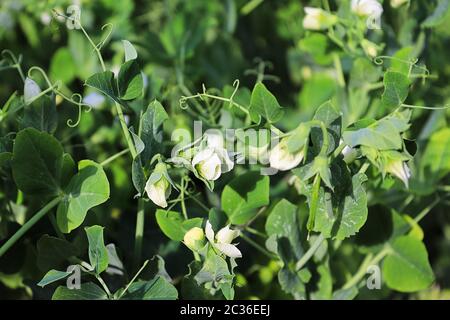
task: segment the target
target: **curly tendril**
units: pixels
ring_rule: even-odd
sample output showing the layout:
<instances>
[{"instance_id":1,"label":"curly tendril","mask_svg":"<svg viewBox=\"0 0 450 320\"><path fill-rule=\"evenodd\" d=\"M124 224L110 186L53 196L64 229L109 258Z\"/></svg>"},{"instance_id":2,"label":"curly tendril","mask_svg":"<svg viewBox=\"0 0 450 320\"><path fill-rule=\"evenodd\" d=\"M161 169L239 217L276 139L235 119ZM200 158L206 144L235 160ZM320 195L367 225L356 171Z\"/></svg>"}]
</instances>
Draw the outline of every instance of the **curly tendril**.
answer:
<instances>
[{"instance_id":1,"label":"curly tendril","mask_svg":"<svg viewBox=\"0 0 450 320\"><path fill-rule=\"evenodd\" d=\"M92 106L88 104L82 102L83 98L79 93L75 93L70 97L67 96L59 90L60 86L60 81L56 81L53 85L45 71L41 68L37 66L34 66L29 69L27 74L29 78L33 78L33 73L39 73L47 84L48 88L44 92L51 91L60 96L65 100L77 106L78 108L78 113L77 117L75 121L72 119L68 119L66 123L69 127L74 128L80 123L81 119L82 108L86 107L85 112L89 112L92 110Z\"/></svg>"},{"instance_id":2,"label":"curly tendril","mask_svg":"<svg viewBox=\"0 0 450 320\"><path fill-rule=\"evenodd\" d=\"M73 93L70 99L66 99L67 97L65 99L68 101L73 103L77 105L78 109L78 113L77 118L75 122L71 119L68 119L66 123L69 127L73 128L77 126L80 123L82 114L82 107L85 106L88 108L84 111L86 112L90 112L92 110L92 106L89 105L82 102L83 98L80 94L76 93ZM74 100L77 99L79 100Z\"/></svg>"},{"instance_id":3,"label":"curly tendril","mask_svg":"<svg viewBox=\"0 0 450 320\"><path fill-rule=\"evenodd\" d=\"M107 30L105 35L102 39L96 46L98 50L101 50L102 48L109 39L113 31L114 27L115 26L111 23L107 23L101 27L101 29L103 32L106 28Z\"/></svg>"}]
</instances>

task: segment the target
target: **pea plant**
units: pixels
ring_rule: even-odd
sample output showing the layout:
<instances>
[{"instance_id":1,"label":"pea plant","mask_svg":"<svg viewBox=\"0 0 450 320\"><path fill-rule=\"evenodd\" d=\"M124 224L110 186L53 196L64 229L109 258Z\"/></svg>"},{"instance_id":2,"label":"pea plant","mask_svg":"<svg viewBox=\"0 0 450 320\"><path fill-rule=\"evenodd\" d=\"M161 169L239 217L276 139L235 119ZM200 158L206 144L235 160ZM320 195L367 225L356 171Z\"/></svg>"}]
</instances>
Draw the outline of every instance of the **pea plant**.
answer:
<instances>
[{"instance_id":1,"label":"pea plant","mask_svg":"<svg viewBox=\"0 0 450 320\"><path fill-rule=\"evenodd\" d=\"M30 47L17 52L14 38L0 33L5 42L0 63L2 107L0 111L0 209L0 285L0 296L54 299L280 299L439 298L448 295L448 253L450 226L448 219L448 174L450 170L450 131L447 124L449 91L445 39L439 33L449 12L449 1L440 1L436 7L425 1L285 1L278 3L231 1L153 2L142 15L133 16L139 9L130 1L68 7L65 0L51 7L32 4L23 8L1 7L20 26ZM29 49L46 51L46 41L53 44L52 58L27 53ZM34 15L39 15L48 31L39 30ZM275 29L267 31L263 20L269 18ZM107 19L99 29L95 17Z\"/></svg>"}]
</instances>

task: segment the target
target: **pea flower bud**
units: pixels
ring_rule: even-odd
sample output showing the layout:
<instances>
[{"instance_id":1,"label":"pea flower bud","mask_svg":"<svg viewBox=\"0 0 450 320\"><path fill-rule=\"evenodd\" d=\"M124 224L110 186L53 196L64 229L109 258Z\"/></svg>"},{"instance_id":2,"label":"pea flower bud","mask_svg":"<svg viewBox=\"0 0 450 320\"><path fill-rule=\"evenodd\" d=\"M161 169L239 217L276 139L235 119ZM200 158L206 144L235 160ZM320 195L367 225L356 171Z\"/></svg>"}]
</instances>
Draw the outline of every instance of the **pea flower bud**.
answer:
<instances>
[{"instance_id":1,"label":"pea flower bud","mask_svg":"<svg viewBox=\"0 0 450 320\"><path fill-rule=\"evenodd\" d=\"M186 233L183 240L184 244L190 249L194 251L199 251L205 244L205 235L203 229L202 229L198 227L193 227L195 228L192 228L187 232Z\"/></svg>"},{"instance_id":2,"label":"pea flower bud","mask_svg":"<svg viewBox=\"0 0 450 320\"><path fill-rule=\"evenodd\" d=\"M411 175L410 170L406 162L399 159L397 159L387 163L385 167L386 172L390 173L391 174L399 179L405 184L406 188L408 188L409 184L409 179Z\"/></svg>"},{"instance_id":3,"label":"pea flower bud","mask_svg":"<svg viewBox=\"0 0 450 320\"><path fill-rule=\"evenodd\" d=\"M167 199L170 195L171 191L171 184L170 179L167 173L166 165L163 163L158 163L155 168L153 172L150 176L145 186L145 190L150 199L157 205L163 208L167 207Z\"/></svg>"},{"instance_id":4,"label":"pea flower bud","mask_svg":"<svg viewBox=\"0 0 450 320\"><path fill-rule=\"evenodd\" d=\"M382 16L383 10L382 6L378 1L374 0L352 0L351 4L351 8L352 12L353 12L359 16L363 16L364 17L369 16L374 18L378 18Z\"/></svg>"},{"instance_id":5,"label":"pea flower bud","mask_svg":"<svg viewBox=\"0 0 450 320\"><path fill-rule=\"evenodd\" d=\"M311 30L321 30L329 28L337 22L337 17L319 8L307 7L304 8L306 15L303 20L303 28Z\"/></svg>"},{"instance_id":6,"label":"pea flower bud","mask_svg":"<svg viewBox=\"0 0 450 320\"><path fill-rule=\"evenodd\" d=\"M275 169L283 171L286 171L298 166L304 157L304 148L301 148L299 152L293 153L289 152L287 144L287 140L283 139L270 151L269 160L270 166Z\"/></svg>"},{"instance_id":7,"label":"pea flower bud","mask_svg":"<svg viewBox=\"0 0 450 320\"><path fill-rule=\"evenodd\" d=\"M378 49L376 44L368 40L364 39L361 42L361 46L366 54L368 56L372 58L376 57L378 53Z\"/></svg>"}]
</instances>

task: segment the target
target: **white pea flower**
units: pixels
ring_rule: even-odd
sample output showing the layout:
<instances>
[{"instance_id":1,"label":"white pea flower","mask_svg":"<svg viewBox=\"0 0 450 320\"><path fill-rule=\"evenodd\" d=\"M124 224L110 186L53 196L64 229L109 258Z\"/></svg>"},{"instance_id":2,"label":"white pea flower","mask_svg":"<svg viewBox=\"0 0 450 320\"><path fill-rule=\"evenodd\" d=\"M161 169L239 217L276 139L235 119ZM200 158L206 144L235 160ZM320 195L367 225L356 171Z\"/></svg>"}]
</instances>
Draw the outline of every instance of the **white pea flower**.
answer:
<instances>
[{"instance_id":1,"label":"white pea flower","mask_svg":"<svg viewBox=\"0 0 450 320\"><path fill-rule=\"evenodd\" d=\"M337 22L337 17L319 8L307 7L304 8L306 15L303 20L303 28L311 30L321 30L329 28Z\"/></svg>"},{"instance_id":2,"label":"white pea flower","mask_svg":"<svg viewBox=\"0 0 450 320\"><path fill-rule=\"evenodd\" d=\"M230 158L227 151L223 146L223 140L216 135L208 134L207 137L207 146L200 150L193 158L192 162L192 166L197 172L201 177L209 181L215 181L220 177L222 173L225 173L233 169L234 165L233 161Z\"/></svg>"},{"instance_id":3,"label":"white pea flower","mask_svg":"<svg viewBox=\"0 0 450 320\"><path fill-rule=\"evenodd\" d=\"M269 158L270 167L278 170L285 171L289 170L298 166L304 157L304 147L299 151L295 153L291 153L289 152L286 140L282 140L270 151Z\"/></svg>"},{"instance_id":4,"label":"white pea flower","mask_svg":"<svg viewBox=\"0 0 450 320\"><path fill-rule=\"evenodd\" d=\"M411 175L410 170L406 162L402 160L398 159L396 160L390 161L386 166L385 168L386 172L387 172L393 175L398 178L405 184L406 188L408 188L409 184L409 179Z\"/></svg>"},{"instance_id":5,"label":"white pea flower","mask_svg":"<svg viewBox=\"0 0 450 320\"><path fill-rule=\"evenodd\" d=\"M192 228L187 232L186 233L183 240L184 244L189 248L194 251L199 251L205 244L205 235L203 229L202 229L198 227L193 227L195 228Z\"/></svg>"},{"instance_id":6,"label":"white pea flower","mask_svg":"<svg viewBox=\"0 0 450 320\"><path fill-rule=\"evenodd\" d=\"M235 238L239 236L240 232L237 230L232 230L227 226L219 230L215 236L211 223L207 220L205 228L206 237L213 247L222 253L231 258L241 258L242 256L240 251L236 246L236 245L231 243Z\"/></svg>"},{"instance_id":7,"label":"white pea flower","mask_svg":"<svg viewBox=\"0 0 450 320\"><path fill-rule=\"evenodd\" d=\"M378 18L382 16L383 10L382 6L378 1L374 0L352 0L351 5L351 10L356 14L360 16L369 16L374 18Z\"/></svg>"},{"instance_id":8,"label":"white pea flower","mask_svg":"<svg viewBox=\"0 0 450 320\"><path fill-rule=\"evenodd\" d=\"M192 161L192 165L197 171L199 175L209 181L213 181L218 179L222 172L221 167L222 163L219 157L212 148L206 148L201 151L197 153L194 157Z\"/></svg>"},{"instance_id":9,"label":"white pea flower","mask_svg":"<svg viewBox=\"0 0 450 320\"><path fill-rule=\"evenodd\" d=\"M150 199L157 205L163 208L167 207L167 199L170 195L171 191L171 182L169 177L167 173L166 165L163 163L158 163L155 168L153 172L150 176L145 186L145 190Z\"/></svg>"}]
</instances>

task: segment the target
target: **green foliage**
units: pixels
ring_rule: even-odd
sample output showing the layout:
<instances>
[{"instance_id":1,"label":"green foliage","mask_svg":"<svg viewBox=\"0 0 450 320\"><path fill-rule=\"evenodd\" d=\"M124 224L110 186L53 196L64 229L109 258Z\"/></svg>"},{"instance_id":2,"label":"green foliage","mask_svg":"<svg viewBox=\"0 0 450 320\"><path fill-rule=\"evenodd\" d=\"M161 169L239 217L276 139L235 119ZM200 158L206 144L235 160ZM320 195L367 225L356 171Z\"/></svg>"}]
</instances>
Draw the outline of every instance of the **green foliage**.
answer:
<instances>
[{"instance_id":1,"label":"green foliage","mask_svg":"<svg viewBox=\"0 0 450 320\"><path fill-rule=\"evenodd\" d=\"M269 176L260 176L259 172L249 172L232 180L224 189L222 193L221 200L222 208L233 224L243 224L249 221L257 214L256 209L266 205L269 203Z\"/></svg>"},{"instance_id":2,"label":"green foliage","mask_svg":"<svg viewBox=\"0 0 450 320\"><path fill-rule=\"evenodd\" d=\"M82 224L86 216L88 210L108 200L110 193L109 182L101 166L90 160L83 160L78 163L78 173L74 175L63 192L63 197L57 209L57 221L59 229L64 233L68 233Z\"/></svg>"},{"instance_id":3,"label":"green foliage","mask_svg":"<svg viewBox=\"0 0 450 320\"><path fill-rule=\"evenodd\" d=\"M45 2L30 1L18 7L8 0L0 5L2 50L0 62L0 298L116 300L229 299L419 299L448 297L450 279L448 202L450 162L448 38L450 11L449 1L378 1L371 8L380 14L379 28L368 25L367 17L348 1L206 1L158 0L139 3L132 1L84 1L80 26L69 28L75 21L64 16L72 1Z\"/></svg>"}]
</instances>

